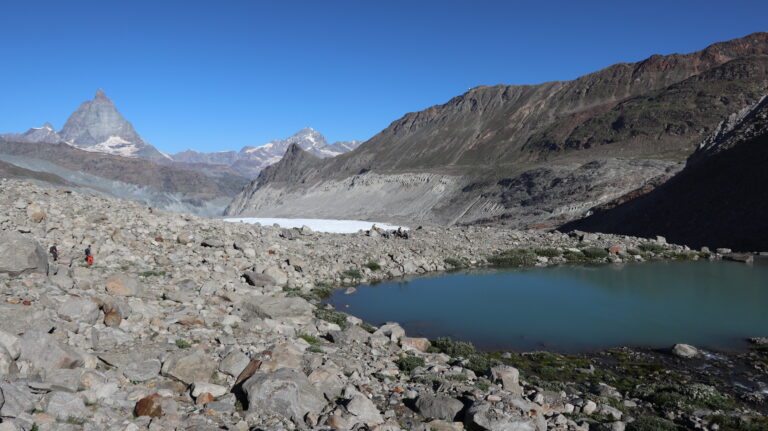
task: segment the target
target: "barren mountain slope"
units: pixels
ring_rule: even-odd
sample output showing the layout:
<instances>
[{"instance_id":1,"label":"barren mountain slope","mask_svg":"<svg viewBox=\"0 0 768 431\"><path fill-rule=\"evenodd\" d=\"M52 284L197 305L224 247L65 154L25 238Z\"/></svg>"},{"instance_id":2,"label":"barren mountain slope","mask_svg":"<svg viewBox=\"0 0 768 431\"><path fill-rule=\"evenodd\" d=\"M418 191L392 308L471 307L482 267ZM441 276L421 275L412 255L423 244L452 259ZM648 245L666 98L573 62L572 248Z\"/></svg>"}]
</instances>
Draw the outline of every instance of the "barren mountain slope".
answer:
<instances>
[{"instance_id":1,"label":"barren mountain slope","mask_svg":"<svg viewBox=\"0 0 768 431\"><path fill-rule=\"evenodd\" d=\"M552 82L531 86L478 87L441 105L406 115L354 151L334 158L310 163L288 160L273 166L284 173L265 172L228 207L227 214L357 217L370 213L397 219L442 223L452 223L503 217L522 227L543 222L559 223L579 216L590 207L615 199L642 185L659 183L680 168L674 163L685 159L702 139L713 131L724 118L758 100L768 85L768 33L758 33L736 40L715 44L699 52L684 55L654 56L639 63L615 65L569 82Z\"/></svg>"}]
</instances>

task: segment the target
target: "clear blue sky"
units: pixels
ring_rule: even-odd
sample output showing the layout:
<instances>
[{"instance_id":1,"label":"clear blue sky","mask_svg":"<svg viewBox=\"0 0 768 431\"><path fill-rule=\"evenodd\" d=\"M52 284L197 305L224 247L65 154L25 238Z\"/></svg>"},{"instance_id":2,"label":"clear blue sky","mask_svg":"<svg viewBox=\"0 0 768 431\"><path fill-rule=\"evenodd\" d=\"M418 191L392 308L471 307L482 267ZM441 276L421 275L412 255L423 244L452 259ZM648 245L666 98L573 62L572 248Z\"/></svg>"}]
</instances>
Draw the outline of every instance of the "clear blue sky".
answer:
<instances>
[{"instance_id":1,"label":"clear blue sky","mask_svg":"<svg viewBox=\"0 0 768 431\"><path fill-rule=\"evenodd\" d=\"M405 113L440 104L476 85L537 83L550 80L568 80L617 62L637 61L656 53L692 52L715 42L768 30L768 1L647 1L643 2L589 1L324 1L99 1L4 1L0 7L0 132L20 132L49 120L59 129L70 113L100 87L116 102L118 108L148 142L169 153L191 148L207 151L235 149L287 136L311 124L331 141L369 138Z\"/></svg>"}]
</instances>

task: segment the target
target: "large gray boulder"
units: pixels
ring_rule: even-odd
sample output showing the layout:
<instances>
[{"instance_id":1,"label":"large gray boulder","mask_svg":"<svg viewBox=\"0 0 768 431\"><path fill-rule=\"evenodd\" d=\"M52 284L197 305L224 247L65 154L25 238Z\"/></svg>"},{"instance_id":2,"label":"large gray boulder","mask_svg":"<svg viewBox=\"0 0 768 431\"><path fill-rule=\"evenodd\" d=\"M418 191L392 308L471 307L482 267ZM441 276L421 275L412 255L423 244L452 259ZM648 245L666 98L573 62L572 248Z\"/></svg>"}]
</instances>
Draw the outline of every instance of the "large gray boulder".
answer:
<instances>
[{"instance_id":1,"label":"large gray boulder","mask_svg":"<svg viewBox=\"0 0 768 431\"><path fill-rule=\"evenodd\" d=\"M527 413L517 409L505 410L500 409L487 402L480 402L472 405L465 414L464 423L467 429L471 431L547 431L546 420L540 415L532 417Z\"/></svg>"},{"instance_id":2,"label":"large gray boulder","mask_svg":"<svg viewBox=\"0 0 768 431\"><path fill-rule=\"evenodd\" d=\"M519 370L513 367L505 365L500 365L491 368L491 375L495 381L501 382L503 389L517 395L522 395L522 388L519 382Z\"/></svg>"},{"instance_id":3,"label":"large gray boulder","mask_svg":"<svg viewBox=\"0 0 768 431\"><path fill-rule=\"evenodd\" d=\"M77 297L69 297L58 307L57 312L58 316L67 321L78 323L82 322L87 323L92 325L96 323L100 315L99 306L93 301L89 299Z\"/></svg>"},{"instance_id":4,"label":"large gray boulder","mask_svg":"<svg viewBox=\"0 0 768 431\"><path fill-rule=\"evenodd\" d=\"M33 394L27 385L9 382L0 380L0 397L3 401L0 405L0 416L5 417L17 417L25 413L29 413L35 408L35 404L39 397Z\"/></svg>"},{"instance_id":5,"label":"large gray boulder","mask_svg":"<svg viewBox=\"0 0 768 431\"><path fill-rule=\"evenodd\" d=\"M16 276L34 272L43 273L47 273L48 269L48 259L45 249L32 237L15 232L6 232L0 232L0 273L6 273L12 276Z\"/></svg>"},{"instance_id":6,"label":"large gray boulder","mask_svg":"<svg viewBox=\"0 0 768 431\"><path fill-rule=\"evenodd\" d=\"M462 402L454 398L442 395L423 394L419 396L415 403L415 406L418 413L425 418L440 419L440 420L453 421L464 407Z\"/></svg>"},{"instance_id":7,"label":"large gray boulder","mask_svg":"<svg viewBox=\"0 0 768 431\"><path fill-rule=\"evenodd\" d=\"M212 374L217 368L217 364L201 349L197 349L192 351L182 350L171 355L165 362L162 367L162 374L169 377L172 377L188 385L197 382L208 382Z\"/></svg>"},{"instance_id":8,"label":"large gray boulder","mask_svg":"<svg viewBox=\"0 0 768 431\"><path fill-rule=\"evenodd\" d=\"M69 346L61 344L50 334L35 330L31 330L24 333L19 341L20 353L19 360L24 360L30 362L35 369L39 370L48 371L61 368L75 368L83 366L84 360L82 354Z\"/></svg>"},{"instance_id":9,"label":"large gray boulder","mask_svg":"<svg viewBox=\"0 0 768 431\"><path fill-rule=\"evenodd\" d=\"M306 324L312 321L314 317L313 312L314 306L302 298L296 297L280 297L261 296L250 298L237 306L241 316L244 320L250 320L254 318L264 319L268 318L294 324Z\"/></svg>"},{"instance_id":10,"label":"large gray boulder","mask_svg":"<svg viewBox=\"0 0 768 431\"><path fill-rule=\"evenodd\" d=\"M291 369L283 368L271 373L257 372L243 384L243 389L247 394L250 412L267 411L278 414L300 424L308 413L319 414L325 406L326 402L321 393L314 387L303 373Z\"/></svg>"}]
</instances>

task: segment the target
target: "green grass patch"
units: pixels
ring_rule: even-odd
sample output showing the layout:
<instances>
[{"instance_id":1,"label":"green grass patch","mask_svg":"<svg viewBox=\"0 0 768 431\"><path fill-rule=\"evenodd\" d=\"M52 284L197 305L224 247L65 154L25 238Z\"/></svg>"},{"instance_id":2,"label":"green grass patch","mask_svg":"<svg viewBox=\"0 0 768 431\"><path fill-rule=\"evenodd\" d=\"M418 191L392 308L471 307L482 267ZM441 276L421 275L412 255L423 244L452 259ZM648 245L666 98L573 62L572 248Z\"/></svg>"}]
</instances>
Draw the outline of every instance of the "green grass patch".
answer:
<instances>
[{"instance_id":1,"label":"green grass patch","mask_svg":"<svg viewBox=\"0 0 768 431\"><path fill-rule=\"evenodd\" d=\"M453 358L460 358L465 361L464 366L476 373L484 373L489 370L491 366L498 364L499 362L486 353L476 350L474 346L470 343L458 341L454 341L446 337L442 337L432 341L432 345L429 352L437 352L444 353Z\"/></svg>"},{"instance_id":2,"label":"green grass patch","mask_svg":"<svg viewBox=\"0 0 768 431\"><path fill-rule=\"evenodd\" d=\"M592 259L602 259L607 258L609 254L607 250L597 247L589 247L581 250L581 251L587 258Z\"/></svg>"},{"instance_id":3,"label":"green grass patch","mask_svg":"<svg viewBox=\"0 0 768 431\"><path fill-rule=\"evenodd\" d=\"M381 270L381 266L376 262L370 261L363 265L370 270L373 271L379 271Z\"/></svg>"},{"instance_id":4,"label":"green grass patch","mask_svg":"<svg viewBox=\"0 0 768 431\"><path fill-rule=\"evenodd\" d=\"M681 431L684 429L670 421L659 417L647 415L637 417L633 422L627 424L626 431Z\"/></svg>"},{"instance_id":5,"label":"green grass patch","mask_svg":"<svg viewBox=\"0 0 768 431\"><path fill-rule=\"evenodd\" d=\"M461 382L465 382L469 379L468 378L465 374L450 374L445 376L445 379L453 381Z\"/></svg>"},{"instance_id":6,"label":"green grass patch","mask_svg":"<svg viewBox=\"0 0 768 431\"><path fill-rule=\"evenodd\" d=\"M335 310L317 309L315 311L315 316L320 319L328 322L337 324L341 329L345 329L347 325L346 321L347 315L344 313Z\"/></svg>"},{"instance_id":7,"label":"green grass patch","mask_svg":"<svg viewBox=\"0 0 768 431\"><path fill-rule=\"evenodd\" d=\"M768 417L762 416L756 416L745 418L738 416L715 415L707 417L711 423L717 424L720 428L721 431L761 431L768 430Z\"/></svg>"},{"instance_id":8,"label":"green grass patch","mask_svg":"<svg viewBox=\"0 0 768 431\"><path fill-rule=\"evenodd\" d=\"M488 258L488 262L493 266L508 267L523 267L532 266L537 262L536 255L532 250L526 249L513 249L494 254Z\"/></svg>"},{"instance_id":9,"label":"green grass patch","mask_svg":"<svg viewBox=\"0 0 768 431\"><path fill-rule=\"evenodd\" d=\"M639 250L646 252L657 253L657 254L663 252L665 249L665 247L659 244L655 243L652 243L648 242L650 243L643 243L638 246Z\"/></svg>"},{"instance_id":10,"label":"green grass patch","mask_svg":"<svg viewBox=\"0 0 768 431\"><path fill-rule=\"evenodd\" d=\"M342 276L346 278L357 279L363 278L362 277L362 273L357 269L349 269L351 270L346 270L342 272Z\"/></svg>"},{"instance_id":11,"label":"green grass patch","mask_svg":"<svg viewBox=\"0 0 768 431\"><path fill-rule=\"evenodd\" d=\"M175 342L176 346L181 349L186 349L191 347L191 345L188 341L181 339L177 339Z\"/></svg>"},{"instance_id":12,"label":"green grass patch","mask_svg":"<svg viewBox=\"0 0 768 431\"><path fill-rule=\"evenodd\" d=\"M320 343L319 339L313 336L306 334L298 334L297 337L302 339L311 345L317 345Z\"/></svg>"},{"instance_id":13,"label":"green grass patch","mask_svg":"<svg viewBox=\"0 0 768 431\"><path fill-rule=\"evenodd\" d=\"M457 258L451 257L449 257L444 259L444 263L455 268L461 268L467 265L461 260Z\"/></svg>"},{"instance_id":14,"label":"green grass patch","mask_svg":"<svg viewBox=\"0 0 768 431\"><path fill-rule=\"evenodd\" d=\"M410 355L404 355L394 361L400 371L404 373L409 374L416 368L421 367L425 365L424 359L416 356Z\"/></svg>"},{"instance_id":15,"label":"green grass patch","mask_svg":"<svg viewBox=\"0 0 768 431\"><path fill-rule=\"evenodd\" d=\"M558 257L562 255L561 251L555 248L539 248L534 251L538 256L539 256L551 258L556 257Z\"/></svg>"}]
</instances>

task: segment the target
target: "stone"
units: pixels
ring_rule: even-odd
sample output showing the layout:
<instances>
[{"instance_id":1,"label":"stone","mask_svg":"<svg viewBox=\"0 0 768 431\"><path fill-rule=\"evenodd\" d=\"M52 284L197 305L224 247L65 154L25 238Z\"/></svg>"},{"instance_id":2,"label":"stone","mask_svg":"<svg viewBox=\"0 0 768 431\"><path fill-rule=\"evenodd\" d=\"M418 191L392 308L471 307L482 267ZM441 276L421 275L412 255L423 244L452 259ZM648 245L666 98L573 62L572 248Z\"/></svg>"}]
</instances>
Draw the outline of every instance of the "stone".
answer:
<instances>
[{"instance_id":1,"label":"stone","mask_svg":"<svg viewBox=\"0 0 768 431\"><path fill-rule=\"evenodd\" d=\"M307 379L322 393L328 401L333 401L340 395L344 387L344 382L342 379L342 372L338 369L328 366L321 366L311 372Z\"/></svg>"},{"instance_id":2,"label":"stone","mask_svg":"<svg viewBox=\"0 0 768 431\"><path fill-rule=\"evenodd\" d=\"M105 286L107 293L117 296L121 296L125 297L136 296L141 293L141 286L137 278L124 274L116 274L109 277L105 282Z\"/></svg>"},{"instance_id":3,"label":"stone","mask_svg":"<svg viewBox=\"0 0 768 431\"><path fill-rule=\"evenodd\" d=\"M270 276L265 274L258 273L253 271L247 271L243 273L243 277L249 285L257 287L276 286L277 284L276 280Z\"/></svg>"},{"instance_id":4,"label":"stone","mask_svg":"<svg viewBox=\"0 0 768 431\"><path fill-rule=\"evenodd\" d=\"M110 311L105 314L103 323L108 327L119 327L119 326L123 319L121 315L118 311Z\"/></svg>"},{"instance_id":5,"label":"stone","mask_svg":"<svg viewBox=\"0 0 768 431\"><path fill-rule=\"evenodd\" d=\"M722 256L723 260L725 260L743 263L752 264L754 261L754 257L752 254L742 253L729 253Z\"/></svg>"},{"instance_id":6,"label":"stone","mask_svg":"<svg viewBox=\"0 0 768 431\"><path fill-rule=\"evenodd\" d=\"M190 352L184 350L173 353L163 364L161 371L163 375L174 378L188 385L196 381L207 382L210 380L212 374L217 368L216 363L211 360L205 352L199 348Z\"/></svg>"},{"instance_id":7,"label":"stone","mask_svg":"<svg viewBox=\"0 0 768 431\"><path fill-rule=\"evenodd\" d=\"M12 355L8 352L6 348L0 345L0 376L5 376L18 373L18 368Z\"/></svg>"},{"instance_id":8,"label":"stone","mask_svg":"<svg viewBox=\"0 0 768 431\"><path fill-rule=\"evenodd\" d=\"M235 350L228 354L219 364L219 371L234 377L238 377L251 360L247 356L239 350Z\"/></svg>"},{"instance_id":9,"label":"stone","mask_svg":"<svg viewBox=\"0 0 768 431\"><path fill-rule=\"evenodd\" d=\"M91 325L96 323L99 317L100 313L98 305L94 302L88 299L77 297L69 297L58 307L57 312L58 316L64 320L77 323L83 322Z\"/></svg>"},{"instance_id":10,"label":"stone","mask_svg":"<svg viewBox=\"0 0 768 431\"><path fill-rule=\"evenodd\" d=\"M161 362L157 359L154 358L130 363L124 368L119 369L129 381L136 382L143 382L151 380L155 378L160 374L161 368Z\"/></svg>"},{"instance_id":11,"label":"stone","mask_svg":"<svg viewBox=\"0 0 768 431\"><path fill-rule=\"evenodd\" d=\"M383 335L389 338L391 341L396 343L401 337L405 336L405 332L403 328L399 324L395 323L387 323L375 331L373 335Z\"/></svg>"},{"instance_id":12,"label":"stone","mask_svg":"<svg viewBox=\"0 0 768 431\"><path fill-rule=\"evenodd\" d=\"M357 421L368 426L376 425L384 422L383 418L375 405L369 398L355 390L354 393L347 394L350 396L345 407L349 413L355 416Z\"/></svg>"},{"instance_id":13,"label":"stone","mask_svg":"<svg viewBox=\"0 0 768 431\"><path fill-rule=\"evenodd\" d=\"M205 238L201 243L202 246L205 247L217 248L221 248L225 247L225 243L221 239L210 237L209 238Z\"/></svg>"},{"instance_id":14,"label":"stone","mask_svg":"<svg viewBox=\"0 0 768 431\"><path fill-rule=\"evenodd\" d=\"M4 347L8 352L14 360L18 358L20 354L20 344L19 337L8 332L4 331L0 328L0 346Z\"/></svg>"},{"instance_id":15,"label":"stone","mask_svg":"<svg viewBox=\"0 0 768 431\"><path fill-rule=\"evenodd\" d=\"M59 369L48 372L45 379L45 383L49 386L49 390L73 393L82 388L80 383L83 372L82 368L77 369Z\"/></svg>"},{"instance_id":16,"label":"stone","mask_svg":"<svg viewBox=\"0 0 768 431\"><path fill-rule=\"evenodd\" d=\"M196 398L203 393L208 393L215 398L225 395L228 391L226 387L218 385L205 382L194 382L193 385L192 396Z\"/></svg>"},{"instance_id":17,"label":"stone","mask_svg":"<svg viewBox=\"0 0 768 431\"><path fill-rule=\"evenodd\" d=\"M727 254L732 253L732 250L729 248L717 248L716 251L716 253L723 255Z\"/></svg>"},{"instance_id":18,"label":"stone","mask_svg":"<svg viewBox=\"0 0 768 431\"><path fill-rule=\"evenodd\" d=\"M264 270L263 274L270 277L275 280L277 286L282 286L286 284L288 280L288 277L285 271L276 266L272 266Z\"/></svg>"},{"instance_id":19,"label":"stone","mask_svg":"<svg viewBox=\"0 0 768 431\"><path fill-rule=\"evenodd\" d=\"M163 416L163 410L161 404L161 398L159 394L153 394L148 396L141 399L135 404L134 411L135 416L139 417L144 416L153 417L157 418Z\"/></svg>"},{"instance_id":20,"label":"stone","mask_svg":"<svg viewBox=\"0 0 768 431\"><path fill-rule=\"evenodd\" d=\"M428 350L431 345L430 341L426 338L401 337L400 344L404 351L410 350L424 352Z\"/></svg>"},{"instance_id":21,"label":"stone","mask_svg":"<svg viewBox=\"0 0 768 431\"><path fill-rule=\"evenodd\" d=\"M195 242L195 236L193 233L184 231L186 232L181 232L177 235L176 239L179 244L182 244L184 245Z\"/></svg>"},{"instance_id":22,"label":"stone","mask_svg":"<svg viewBox=\"0 0 768 431\"><path fill-rule=\"evenodd\" d=\"M513 367L504 365L500 365L491 368L491 374L494 380L501 382L504 390L517 395L522 395L522 388L519 382L519 370Z\"/></svg>"},{"instance_id":23,"label":"stone","mask_svg":"<svg viewBox=\"0 0 768 431\"><path fill-rule=\"evenodd\" d=\"M330 338L334 343L345 344L359 343L362 344L366 343L372 335L359 326L350 326L341 331L333 331L329 332Z\"/></svg>"},{"instance_id":24,"label":"stone","mask_svg":"<svg viewBox=\"0 0 768 431\"><path fill-rule=\"evenodd\" d=\"M77 419L82 419L87 418L91 414L80 397L66 392L53 392L48 395L45 411L49 414L60 420Z\"/></svg>"},{"instance_id":25,"label":"stone","mask_svg":"<svg viewBox=\"0 0 768 431\"><path fill-rule=\"evenodd\" d=\"M202 393L198 393L195 397L195 403L198 405L204 405L213 402L215 398L213 395L207 392L200 392Z\"/></svg>"},{"instance_id":26,"label":"stone","mask_svg":"<svg viewBox=\"0 0 768 431\"><path fill-rule=\"evenodd\" d=\"M27 385L11 383L0 379L0 393L2 401L0 404L0 417L18 417L33 410L38 398L32 393Z\"/></svg>"},{"instance_id":27,"label":"stone","mask_svg":"<svg viewBox=\"0 0 768 431\"><path fill-rule=\"evenodd\" d=\"M464 419L464 423L470 430L487 431L546 431L547 427L546 422L541 414L531 417L528 413L519 410L503 411L494 408L490 403L484 402L475 402L467 411Z\"/></svg>"},{"instance_id":28,"label":"stone","mask_svg":"<svg viewBox=\"0 0 768 431\"><path fill-rule=\"evenodd\" d=\"M667 241L665 237L663 236L658 236L658 234L655 238L655 242L659 244L667 244Z\"/></svg>"},{"instance_id":29,"label":"stone","mask_svg":"<svg viewBox=\"0 0 768 431\"><path fill-rule=\"evenodd\" d=\"M456 419L460 411L464 408L464 404L457 399L442 395L423 394L418 397L415 402L416 411L423 417L429 419L435 419L448 421L452 421Z\"/></svg>"},{"instance_id":30,"label":"stone","mask_svg":"<svg viewBox=\"0 0 768 431\"><path fill-rule=\"evenodd\" d=\"M30 273L41 273L46 274L48 271L48 257L45 250L35 239L28 235L21 234L16 232L2 231L0 234L0 273L5 273L13 277Z\"/></svg>"},{"instance_id":31,"label":"stone","mask_svg":"<svg viewBox=\"0 0 768 431\"><path fill-rule=\"evenodd\" d=\"M242 386L248 398L250 412L257 412L268 411L296 422L302 422L307 413L318 414L325 408L326 402L321 393L312 385L304 374L295 370L284 368L271 373L259 372L254 373Z\"/></svg>"},{"instance_id":32,"label":"stone","mask_svg":"<svg viewBox=\"0 0 768 431\"><path fill-rule=\"evenodd\" d=\"M699 352L698 349L693 346L686 344L675 344L672 349L673 355L683 358L689 359L698 356Z\"/></svg>"},{"instance_id":33,"label":"stone","mask_svg":"<svg viewBox=\"0 0 768 431\"><path fill-rule=\"evenodd\" d=\"M35 330L25 332L20 339L20 352L19 359L30 362L35 369L47 371L60 368L74 368L84 366L84 359L83 355L67 345L62 345L50 334Z\"/></svg>"},{"instance_id":34,"label":"stone","mask_svg":"<svg viewBox=\"0 0 768 431\"><path fill-rule=\"evenodd\" d=\"M244 320L252 320L253 318L266 319L272 319L299 325L310 323L314 318L313 312L314 306L302 298L296 297L273 297L265 296L263 297L254 297L242 302L238 307Z\"/></svg>"},{"instance_id":35,"label":"stone","mask_svg":"<svg viewBox=\"0 0 768 431\"><path fill-rule=\"evenodd\" d=\"M590 400L586 402L582 408L582 413L589 415L593 414L597 409L597 404L593 401Z\"/></svg>"}]
</instances>

